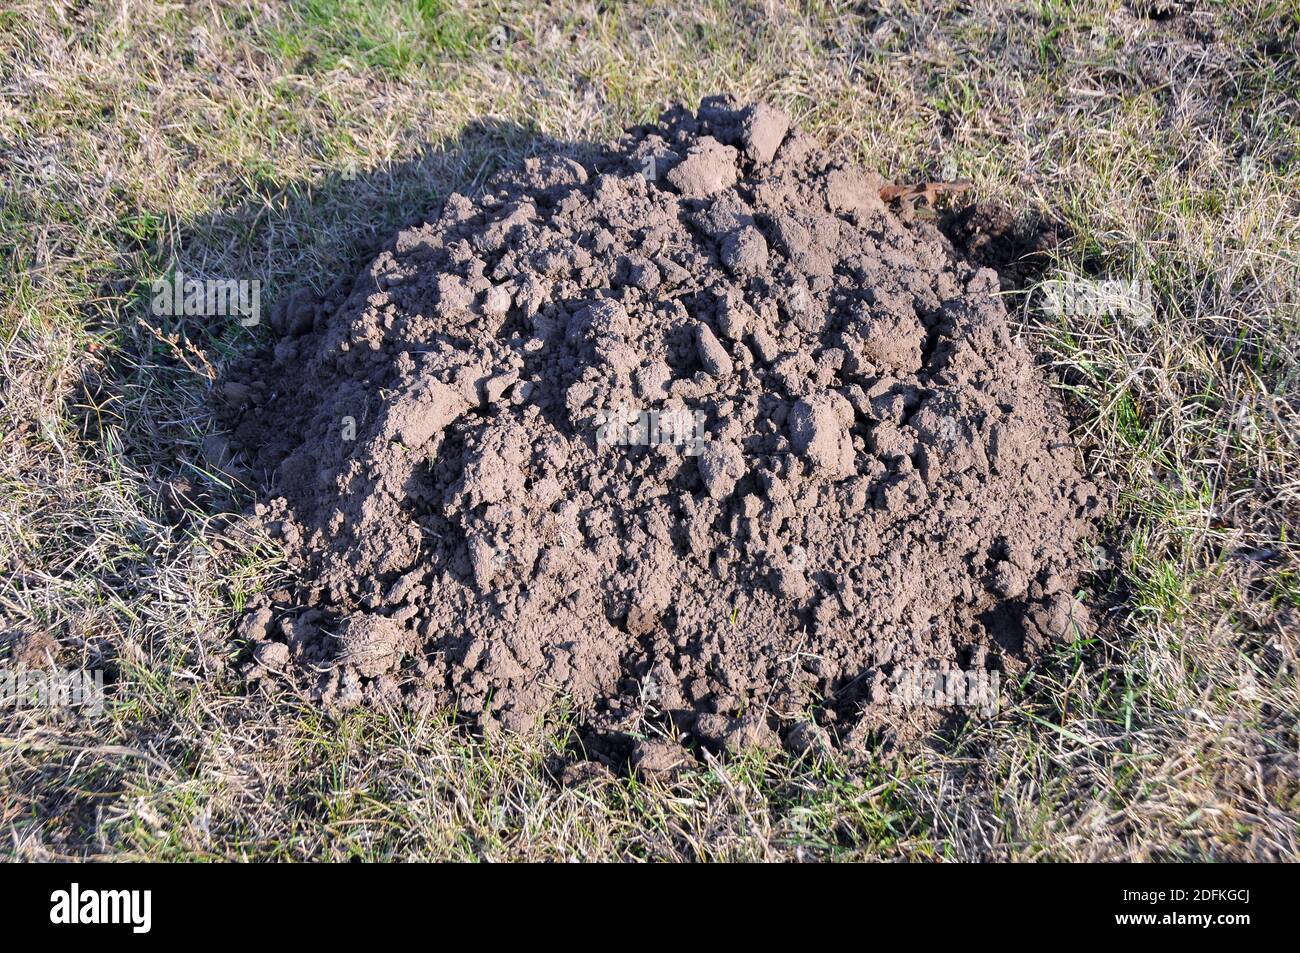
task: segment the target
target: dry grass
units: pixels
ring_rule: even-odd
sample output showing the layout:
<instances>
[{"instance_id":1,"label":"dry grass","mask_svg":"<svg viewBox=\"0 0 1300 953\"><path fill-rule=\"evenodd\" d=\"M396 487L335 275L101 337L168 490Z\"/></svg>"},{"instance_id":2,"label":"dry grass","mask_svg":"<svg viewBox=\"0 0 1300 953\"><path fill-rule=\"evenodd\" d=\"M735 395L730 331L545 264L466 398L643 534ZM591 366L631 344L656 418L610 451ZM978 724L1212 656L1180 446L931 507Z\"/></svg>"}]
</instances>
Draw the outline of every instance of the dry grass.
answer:
<instances>
[{"instance_id":1,"label":"dry grass","mask_svg":"<svg viewBox=\"0 0 1300 953\"><path fill-rule=\"evenodd\" d=\"M1122 2L783 4L448 3L435 0L149 3L31 2L0 11L0 248L0 559L3 629L54 635L62 667L108 667L115 683L103 718L5 715L0 732L0 817L7 854L19 858L702 858L1296 859L1299 853L1297 638L1300 633L1300 453L1296 435L1300 244L1300 14L1286 2L1199 3L1169 20L1147 19ZM230 670L230 625L247 593L282 582L274 550L228 539L198 447L213 425L204 408L212 364L250 341L241 328L150 327L139 288L175 264L189 275L262 279L271 297L352 272L388 233L547 137L599 140L667 105L721 90L777 101L828 144L900 181L970 177L981 198L1056 222L1069 236L1047 271L1150 279L1157 320L1045 314L1034 293L1011 301L1069 399L1092 466L1118 486L1119 502L1090 597L1106 621L1098 638L1065 651L1016 690L1003 713L938 746L813 764L777 759L706 765L670 788L610 777L562 788L551 773L571 734L562 717L537 737L472 741L443 723L372 710L332 723L290 694L246 687ZM195 487L178 518L173 492L185 480Z\"/></svg>"}]
</instances>

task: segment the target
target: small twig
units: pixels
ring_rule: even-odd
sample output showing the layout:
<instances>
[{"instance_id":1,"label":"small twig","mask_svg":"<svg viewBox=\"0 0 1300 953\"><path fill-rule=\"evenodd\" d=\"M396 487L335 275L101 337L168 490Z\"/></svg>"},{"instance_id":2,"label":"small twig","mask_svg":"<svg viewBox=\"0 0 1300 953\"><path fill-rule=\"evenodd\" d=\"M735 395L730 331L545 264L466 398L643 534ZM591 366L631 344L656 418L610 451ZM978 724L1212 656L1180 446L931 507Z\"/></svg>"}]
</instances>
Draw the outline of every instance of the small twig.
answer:
<instances>
[{"instance_id":1,"label":"small twig","mask_svg":"<svg viewBox=\"0 0 1300 953\"><path fill-rule=\"evenodd\" d=\"M186 366L193 373L198 376L205 376L210 382L216 379L216 372L204 354L188 341L182 342L178 334L166 335L141 318L138 323L151 333L158 340L172 348L176 355ZM204 370L197 368L185 355L184 351L188 351L202 363Z\"/></svg>"}]
</instances>

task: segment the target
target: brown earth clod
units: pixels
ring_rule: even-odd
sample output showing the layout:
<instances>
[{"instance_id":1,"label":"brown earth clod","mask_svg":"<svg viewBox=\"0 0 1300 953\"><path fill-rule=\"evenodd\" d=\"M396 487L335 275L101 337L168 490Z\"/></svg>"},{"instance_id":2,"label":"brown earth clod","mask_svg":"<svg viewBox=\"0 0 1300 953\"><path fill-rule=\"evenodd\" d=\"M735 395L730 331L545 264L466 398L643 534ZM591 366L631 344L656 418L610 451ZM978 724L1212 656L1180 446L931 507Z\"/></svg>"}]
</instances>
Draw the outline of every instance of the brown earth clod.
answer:
<instances>
[{"instance_id":1,"label":"brown earth clod","mask_svg":"<svg viewBox=\"0 0 1300 953\"><path fill-rule=\"evenodd\" d=\"M295 562L312 607L260 613L240 629L264 671L289 669L331 708L386 698L421 708L450 705L481 720L522 730L563 702L594 732L635 734L646 717L660 717L703 745L736 754L751 750L821 751L856 726L899 722L898 674L917 667L1018 673L1050 640L1070 637L1077 550L1102 508L1039 370L1009 329L997 273L969 264L931 224L903 222L883 201L879 177L833 159L775 109L714 98L630 131L616 147L537 157L495 178L480 198L452 195L438 217L400 234L359 276L339 306L305 296L283 309L280 346L233 369L216 401L246 473L267 491L251 520L276 535ZM645 773L671 772L686 758L672 742L643 742L634 757Z\"/></svg>"}]
</instances>

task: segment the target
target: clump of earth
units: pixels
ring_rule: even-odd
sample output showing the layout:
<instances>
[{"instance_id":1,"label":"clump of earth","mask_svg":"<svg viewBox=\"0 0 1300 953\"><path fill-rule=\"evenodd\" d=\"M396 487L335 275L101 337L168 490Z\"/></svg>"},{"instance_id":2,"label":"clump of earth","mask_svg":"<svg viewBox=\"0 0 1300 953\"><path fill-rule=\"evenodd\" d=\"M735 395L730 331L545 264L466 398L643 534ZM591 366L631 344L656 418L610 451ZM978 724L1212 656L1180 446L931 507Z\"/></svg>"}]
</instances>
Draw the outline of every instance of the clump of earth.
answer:
<instances>
[{"instance_id":1,"label":"clump of earth","mask_svg":"<svg viewBox=\"0 0 1300 953\"><path fill-rule=\"evenodd\" d=\"M717 746L838 744L901 723L912 709L897 691L906 672L1019 673L1053 642L1073 637L1084 617L1074 598L1079 552L1102 506L1032 356L1010 333L996 273L968 263L930 223L901 219L881 198L879 177L831 157L776 109L717 97L628 131L615 147L541 155L497 176L477 199L453 193L438 217L403 232L332 302L301 294L277 315L275 349L235 367L220 392L241 475L265 494L253 517L287 549L302 584L294 598L254 602L238 631L252 646L250 676L293 678L330 709L376 700L457 712L482 724L520 730L561 709L598 736L644 738L649 722L666 740L642 742L635 755L649 767L673 764L678 738Z\"/></svg>"}]
</instances>

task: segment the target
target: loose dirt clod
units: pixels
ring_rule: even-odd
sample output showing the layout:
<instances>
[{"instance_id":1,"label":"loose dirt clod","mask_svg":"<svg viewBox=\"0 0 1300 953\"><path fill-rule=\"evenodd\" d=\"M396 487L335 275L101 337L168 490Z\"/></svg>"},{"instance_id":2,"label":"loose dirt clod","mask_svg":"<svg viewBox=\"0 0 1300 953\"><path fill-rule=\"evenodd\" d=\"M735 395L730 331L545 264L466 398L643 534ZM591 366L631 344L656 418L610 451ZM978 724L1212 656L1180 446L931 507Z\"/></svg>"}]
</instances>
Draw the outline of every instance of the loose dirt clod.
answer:
<instances>
[{"instance_id":1,"label":"loose dirt clod","mask_svg":"<svg viewBox=\"0 0 1300 953\"><path fill-rule=\"evenodd\" d=\"M648 711L720 749L773 748L796 725L795 750L821 745L823 732L895 722L898 673L918 668L1016 672L1050 639L1071 637L1075 551L1101 506L1028 353L1010 335L995 272L970 266L931 225L902 223L881 200L878 177L834 161L775 109L712 98L694 115L678 107L607 151L538 157L496 178L480 200L453 194L437 219L398 235L334 308L296 301L273 352L235 371L221 404L247 469L269 492L257 514L300 564L305 606L250 622L260 657L279 641L319 699L334 707L387 696L415 706L454 705L462 712L519 729L563 701L596 731L629 732ZM677 757L669 743L637 749L648 771Z\"/></svg>"}]
</instances>

